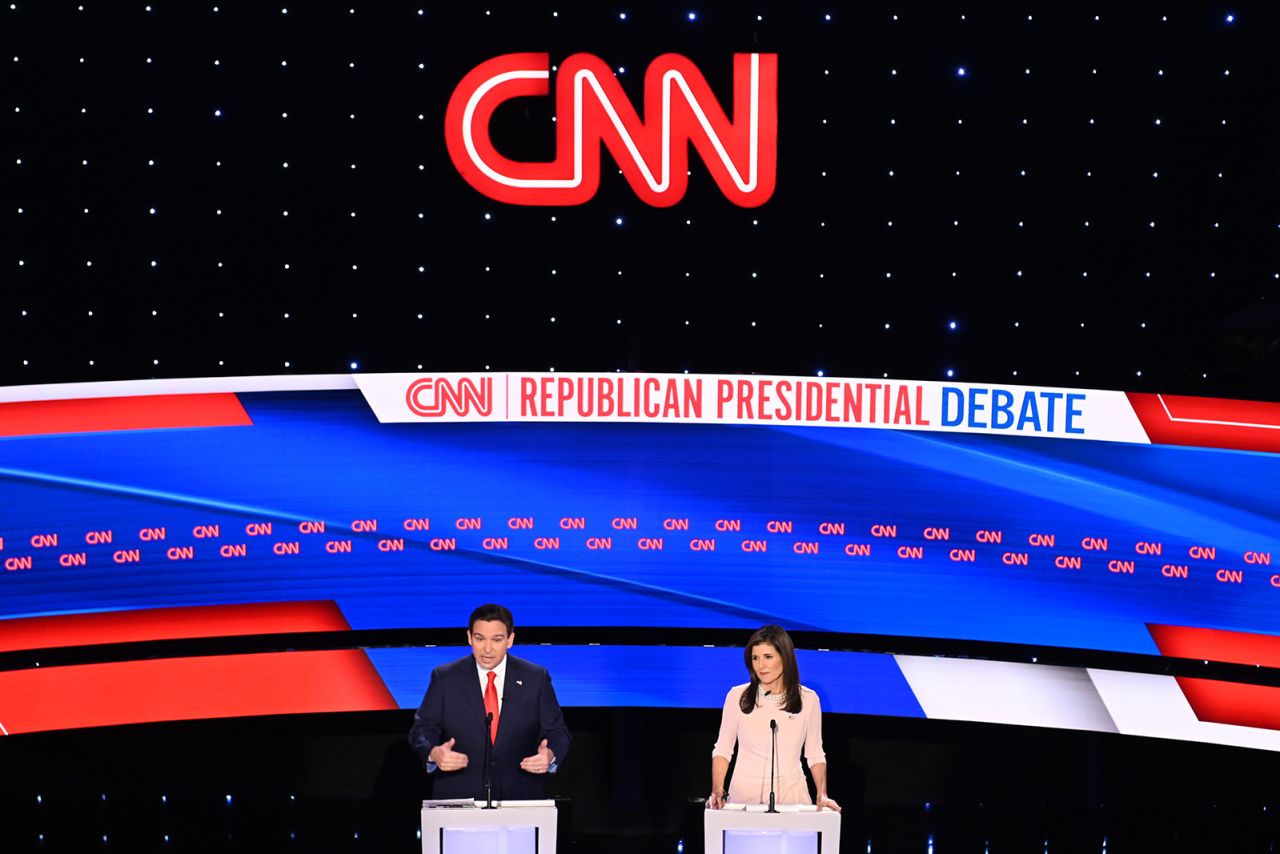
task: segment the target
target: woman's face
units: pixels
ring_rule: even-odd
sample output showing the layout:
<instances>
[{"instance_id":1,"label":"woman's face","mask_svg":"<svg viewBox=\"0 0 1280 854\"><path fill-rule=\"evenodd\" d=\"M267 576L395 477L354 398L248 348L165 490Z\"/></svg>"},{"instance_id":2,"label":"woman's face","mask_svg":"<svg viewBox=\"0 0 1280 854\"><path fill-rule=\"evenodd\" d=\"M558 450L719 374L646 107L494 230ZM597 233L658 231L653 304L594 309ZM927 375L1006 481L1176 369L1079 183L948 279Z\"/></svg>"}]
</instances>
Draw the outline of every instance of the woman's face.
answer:
<instances>
[{"instance_id":1,"label":"woman's face","mask_svg":"<svg viewBox=\"0 0 1280 854\"><path fill-rule=\"evenodd\" d=\"M783 687L781 682L783 669L781 658L774 646L767 643L760 643L753 647L751 653L752 666L756 675L764 689L768 691L778 691Z\"/></svg>"}]
</instances>

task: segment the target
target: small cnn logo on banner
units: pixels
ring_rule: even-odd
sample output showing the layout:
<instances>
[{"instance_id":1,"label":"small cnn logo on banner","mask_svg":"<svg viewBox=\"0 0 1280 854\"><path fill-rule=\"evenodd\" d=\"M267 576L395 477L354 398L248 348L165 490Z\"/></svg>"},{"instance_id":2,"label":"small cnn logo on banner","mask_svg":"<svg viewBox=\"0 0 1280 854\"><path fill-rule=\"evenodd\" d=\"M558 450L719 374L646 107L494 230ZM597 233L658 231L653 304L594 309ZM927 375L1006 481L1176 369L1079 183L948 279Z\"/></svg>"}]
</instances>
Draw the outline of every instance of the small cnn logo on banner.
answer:
<instances>
[{"instance_id":1,"label":"small cnn logo on banner","mask_svg":"<svg viewBox=\"0 0 1280 854\"><path fill-rule=\"evenodd\" d=\"M466 419L474 414L486 418L493 414L493 379L490 375L478 378L436 376L419 378L410 384L405 395L405 402L411 412L422 418L440 418L450 416Z\"/></svg>"}]
</instances>

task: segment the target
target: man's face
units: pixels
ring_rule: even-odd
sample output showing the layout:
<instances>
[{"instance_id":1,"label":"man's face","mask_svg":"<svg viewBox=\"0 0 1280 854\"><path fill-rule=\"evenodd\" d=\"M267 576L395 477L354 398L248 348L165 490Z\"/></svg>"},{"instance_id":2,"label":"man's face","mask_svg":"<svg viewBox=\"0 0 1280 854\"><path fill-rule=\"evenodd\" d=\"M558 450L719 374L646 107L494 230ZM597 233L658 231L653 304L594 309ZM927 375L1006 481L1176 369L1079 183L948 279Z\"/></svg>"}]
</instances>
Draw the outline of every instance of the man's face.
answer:
<instances>
[{"instance_id":1,"label":"man's face","mask_svg":"<svg viewBox=\"0 0 1280 854\"><path fill-rule=\"evenodd\" d=\"M501 621L489 621L477 620L472 627L467 638L477 663L483 668L489 670L495 668L503 659L514 642L514 632L508 633L506 624Z\"/></svg>"}]
</instances>

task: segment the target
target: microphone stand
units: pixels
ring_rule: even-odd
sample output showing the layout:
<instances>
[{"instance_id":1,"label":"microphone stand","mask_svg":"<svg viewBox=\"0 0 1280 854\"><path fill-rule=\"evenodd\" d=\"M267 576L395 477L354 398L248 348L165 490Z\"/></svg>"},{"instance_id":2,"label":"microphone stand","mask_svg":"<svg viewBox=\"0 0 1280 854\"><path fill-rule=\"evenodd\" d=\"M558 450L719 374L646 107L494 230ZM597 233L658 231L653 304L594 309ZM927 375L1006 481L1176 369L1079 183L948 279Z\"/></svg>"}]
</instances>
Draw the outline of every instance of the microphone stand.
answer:
<instances>
[{"instance_id":1,"label":"microphone stand","mask_svg":"<svg viewBox=\"0 0 1280 854\"><path fill-rule=\"evenodd\" d=\"M771 719L770 723L771 733L771 751L769 804L766 813L778 813L776 806L775 775L775 767L777 747L777 730L778 728L776 719Z\"/></svg>"},{"instance_id":2,"label":"microphone stand","mask_svg":"<svg viewBox=\"0 0 1280 854\"><path fill-rule=\"evenodd\" d=\"M492 746L491 731L493 716L493 712L487 712L485 718L484 747L484 785L486 796L486 803L483 809L496 809L493 803L492 794Z\"/></svg>"}]
</instances>

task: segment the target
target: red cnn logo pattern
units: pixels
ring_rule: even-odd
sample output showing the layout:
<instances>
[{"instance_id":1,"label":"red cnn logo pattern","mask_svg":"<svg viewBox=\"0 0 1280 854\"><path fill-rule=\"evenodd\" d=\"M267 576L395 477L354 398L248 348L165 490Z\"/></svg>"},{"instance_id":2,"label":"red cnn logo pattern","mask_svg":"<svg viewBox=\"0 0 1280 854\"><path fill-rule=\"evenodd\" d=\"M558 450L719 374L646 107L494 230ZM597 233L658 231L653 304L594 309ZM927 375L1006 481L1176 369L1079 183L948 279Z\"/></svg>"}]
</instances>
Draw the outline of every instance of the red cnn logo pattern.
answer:
<instances>
[{"instance_id":1,"label":"red cnn logo pattern","mask_svg":"<svg viewBox=\"0 0 1280 854\"><path fill-rule=\"evenodd\" d=\"M683 55L665 54L655 59L645 73L644 120L640 119L606 62L586 52L569 56L558 69L556 84L556 159L550 162L517 162L500 155L489 137L490 120L497 107L514 97L547 95L549 88L549 54L516 52L488 60L467 74L455 89L446 111L445 132L449 156L464 179L481 193L499 201L523 205L579 205L591 199L597 191L600 173L600 143L607 147L636 194L648 204L662 208L677 203L686 193L689 142L693 144L722 193L732 202L743 207L758 207L771 197L776 184L777 122L777 54L734 54L733 122L727 117L698 68Z\"/></svg>"},{"instance_id":2,"label":"red cnn logo pattern","mask_svg":"<svg viewBox=\"0 0 1280 854\"><path fill-rule=\"evenodd\" d=\"M472 414L473 409L478 416L487 417L493 413L493 377L484 377L478 383L470 378L459 378L455 383L449 379L437 377L423 377L410 384L406 393L406 404L413 413L424 418L442 417L450 411L455 415L464 417Z\"/></svg>"}]
</instances>

